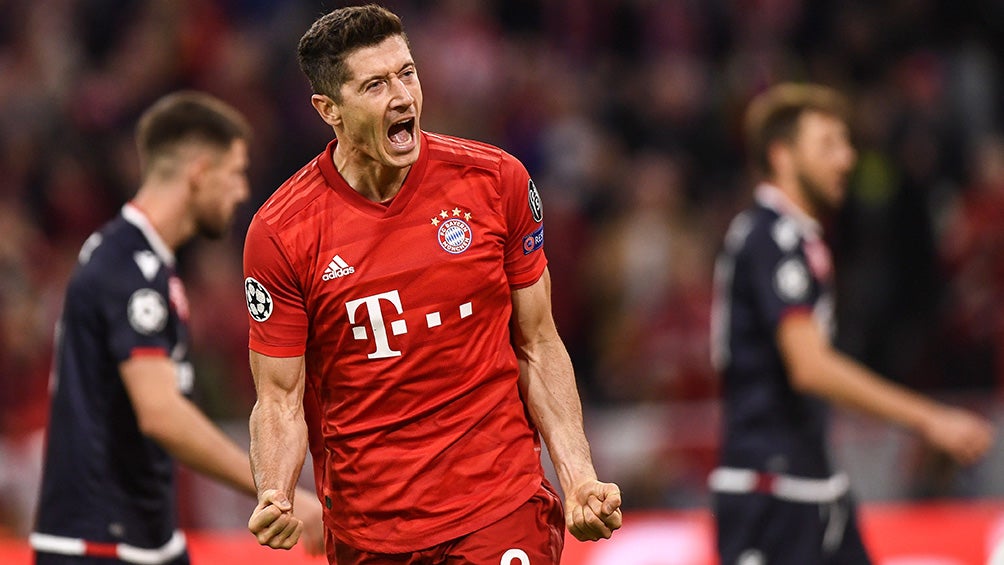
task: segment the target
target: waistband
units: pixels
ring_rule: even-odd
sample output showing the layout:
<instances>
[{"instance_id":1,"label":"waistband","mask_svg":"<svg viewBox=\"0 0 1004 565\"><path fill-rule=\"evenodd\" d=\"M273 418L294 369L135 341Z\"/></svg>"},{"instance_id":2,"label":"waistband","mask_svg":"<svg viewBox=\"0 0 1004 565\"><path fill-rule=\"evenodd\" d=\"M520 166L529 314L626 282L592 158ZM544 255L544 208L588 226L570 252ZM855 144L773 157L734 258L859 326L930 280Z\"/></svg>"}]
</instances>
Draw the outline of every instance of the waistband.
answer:
<instances>
[{"instance_id":1,"label":"waistband","mask_svg":"<svg viewBox=\"0 0 1004 565\"><path fill-rule=\"evenodd\" d=\"M849 479L845 473L839 473L823 479L806 478L784 474L763 472L750 469L719 467L712 471L708 480L709 489L714 492L732 494L755 493L768 494L776 498L792 502L815 503L827 503L836 501L849 491Z\"/></svg>"},{"instance_id":2,"label":"waistband","mask_svg":"<svg viewBox=\"0 0 1004 565\"><path fill-rule=\"evenodd\" d=\"M39 552L65 555L114 558L129 563L140 565L161 565L169 562L181 556L186 550L186 540L184 535L180 530L176 530L168 542L157 548L142 548L122 543L95 542L77 538L72 538L34 532L29 535L29 543L33 549Z\"/></svg>"}]
</instances>

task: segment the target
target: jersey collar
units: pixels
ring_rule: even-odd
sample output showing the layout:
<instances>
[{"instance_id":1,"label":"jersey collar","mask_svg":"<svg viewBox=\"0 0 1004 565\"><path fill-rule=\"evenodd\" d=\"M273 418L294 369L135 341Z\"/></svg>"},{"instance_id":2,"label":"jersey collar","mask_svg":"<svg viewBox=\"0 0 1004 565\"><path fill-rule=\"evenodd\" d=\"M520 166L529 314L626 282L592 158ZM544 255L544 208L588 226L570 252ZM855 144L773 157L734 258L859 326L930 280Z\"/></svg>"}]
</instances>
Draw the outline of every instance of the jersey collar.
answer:
<instances>
[{"instance_id":1,"label":"jersey collar","mask_svg":"<svg viewBox=\"0 0 1004 565\"><path fill-rule=\"evenodd\" d=\"M822 236L822 227L820 223L807 214L800 208L777 186L767 183L762 183L755 189L755 198L759 204L787 217L794 219L806 234L810 234L818 238Z\"/></svg>"},{"instance_id":2,"label":"jersey collar","mask_svg":"<svg viewBox=\"0 0 1004 565\"><path fill-rule=\"evenodd\" d=\"M164 263L170 267L174 267L175 259L174 254L169 247L164 241L150 222L146 214L139 208L130 202L127 202L123 207L121 213L124 219L141 231L153 250Z\"/></svg>"},{"instance_id":3,"label":"jersey collar","mask_svg":"<svg viewBox=\"0 0 1004 565\"><path fill-rule=\"evenodd\" d=\"M361 195L348 184L334 165L333 155L338 139L333 139L326 148L324 153L317 158L318 166L322 175L332 189L345 201L358 210L371 216L380 218L392 216L400 213L416 192L424 177L430 155L428 136L424 131L420 131L421 138L419 158L411 167L399 192L394 196L389 205L371 201Z\"/></svg>"}]
</instances>

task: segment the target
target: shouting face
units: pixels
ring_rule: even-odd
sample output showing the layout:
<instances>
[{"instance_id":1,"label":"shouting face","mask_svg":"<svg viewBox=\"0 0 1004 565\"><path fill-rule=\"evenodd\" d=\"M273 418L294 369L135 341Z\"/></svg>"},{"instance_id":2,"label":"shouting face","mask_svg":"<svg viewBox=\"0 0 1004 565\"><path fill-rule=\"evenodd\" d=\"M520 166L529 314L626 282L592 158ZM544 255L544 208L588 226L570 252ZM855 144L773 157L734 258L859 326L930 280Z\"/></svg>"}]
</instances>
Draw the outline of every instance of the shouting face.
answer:
<instances>
[{"instance_id":1,"label":"shouting face","mask_svg":"<svg viewBox=\"0 0 1004 565\"><path fill-rule=\"evenodd\" d=\"M338 140L338 151L348 155L350 159L365 165L375 165L398 169L410 166L419 158L419 125L422 106L422 92L415 65L405 39L401 36L391 36L375 46L360 48L347 56L346 62L351 78L340 87L341 102L330 102L330 113L325 118L335 129Z\"/></svg>"}]
</instances>

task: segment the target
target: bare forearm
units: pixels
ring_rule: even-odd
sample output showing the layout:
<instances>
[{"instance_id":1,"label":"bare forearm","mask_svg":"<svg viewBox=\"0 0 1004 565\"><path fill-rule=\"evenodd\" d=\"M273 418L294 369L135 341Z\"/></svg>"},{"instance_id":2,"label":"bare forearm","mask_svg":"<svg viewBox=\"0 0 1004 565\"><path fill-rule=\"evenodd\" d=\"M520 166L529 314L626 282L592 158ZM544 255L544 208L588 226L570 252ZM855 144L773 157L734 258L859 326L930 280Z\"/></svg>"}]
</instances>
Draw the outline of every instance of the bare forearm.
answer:
<instances>
[{"instance_id":1,"label":"bare forearm","mask_svg":"<svg viewBox=\"0 0 1004 565\"><path fill-rule=\"evenodd\" d=\"M559 339L539 343L521 362L525 398L531 417L546 443L553 464L563 488L567 489L584 480L596 480L589 447L584 431L582 410L571 363L566 350Z\"/></svg>"},{"instance_id":2,"label":"bare forearm","mask_svg":"<svg viewBox=\"0 0 1004 565\"><path fill-rule=\"evenodd\" d=\"M852 359L836 351L831 350L820 359L818 378L812 378L806 391L829 399L842 405L860 410L916 431L922 429L926 418L939 406L929 399L884 378Z\"/></svg>"},{"instance_id":3,"label":"bare forearm","mask_svg":"<svg viewBox=\"0 0 1004 565\"><path fill-rule=\"evenodd\" d=\"M782 322L779 328L778 339L779 346L789 372L792 386L799 391L819 396L842 405L864 411L888 421L902 425L914 430L921 430L937 405L924 397L887 380L856 361L833 348L812 319L806 316L794 316Z\"/></svg>"},{"instance_id":4,"label":"bare forearm","mask_svg":"<svg viewBox=\"0 0 1004 565\"><path fill-rule=\"evenodd\" d=\"M566 527L573 536L582 541L609 538L621 525L621 495L617 484L599 482L594 468L584 431L582 410L570 358L558 334L550 313L550 278L546 268L540 279L531 286L513 292L513 346L520 365L519 385L530 416L546 443L565 496Z\"/></svg>"},{"instance_id":5,"label":"bare forearm","mask_svg":"<svg viewBox=\"0 0 1004 565\"><path fill-rule=\"evenodd\" d=\"M271 489L282 490L292 501L293 495L306 454L307 432L301 410L285 408L278 404L259 400L252 411L249 424L251 437L250 462L255 484L259 493Z\"/></svg>"},{"instance_id":6,"label":"bare forearm","mask_svg":"<svg viewBox=\"0 0 1004 565\"><path fill-rule=\"evenodd\" d=\"M565 496L566 527L575 538L581 541L609 538L622 522L620 489L616 484L599 482L592 463L589 448L584 432L581 406L573 375L572 366L562 342L556 336L522 349L523 356L520 363L522 390L530 415L544 439Z\"/></svg>"},{"instance_id":7,"label":"bare forearm","mask_svg":"<svg viewBox=\"0 0 1004 565\"><path fill-rule=\"evenodd\" d=\"M247 456L244 450L228 437L193 404L180 395L170 408L172 413L158 416L156 425L148 425L144 432L156 441L177 460L199 472L218 480L253 496L255 492Z\"/></svg>"},{"instance_id":8,"label":"bare forearm","mask_svg":"<svg viewBox=\"0 0 1004 565\"><path fill-rule=\"evenodd\" d=\"M961 463L970 464L981 458L993 442L993 425L978 415L944 405L886 379L849 357L832 348L808 317L792 317L780 325L778 336L779 346L789 372L792 386L802 392L819 396L842 405L861 410L893 423L901 425L919 434L933 445L947 452Z\"/></svg>"}]
</instances>

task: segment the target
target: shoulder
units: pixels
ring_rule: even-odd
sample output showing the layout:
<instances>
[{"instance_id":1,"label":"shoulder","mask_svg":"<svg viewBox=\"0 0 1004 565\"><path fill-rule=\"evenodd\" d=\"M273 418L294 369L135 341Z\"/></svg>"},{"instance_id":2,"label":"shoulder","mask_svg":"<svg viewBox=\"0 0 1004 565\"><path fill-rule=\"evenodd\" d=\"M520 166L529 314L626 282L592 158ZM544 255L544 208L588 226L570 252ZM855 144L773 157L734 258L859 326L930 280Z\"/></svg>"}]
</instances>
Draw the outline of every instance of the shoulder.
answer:
<instances>
[{"instance_id":1,"label":"shoulder","mask_svg":"<svg viewBox=\"0 0 1004 565\"><path fill-rule=\"evenodd\" d=\"M490 144L466 139L426 132L428 146L431 177L435 178L438 174L458 175L467 180L479 179L486 180L493 188L495 194L502 198L515 198L535 189L525 166L514 156L502 149Z\"/></svg>"},{"instance_id":2,"label":"shoulder","mask_svg":"<svg viewBox=\"0 0 1004 565\"><path fill-rule=\"evenodd\" d=\"M289 178L263 203L254 216L252 223L264 223L276 229L280 229L298 217L299 213L308 207L320 197L326 189L327 185L319 164L320 155L313 159Z\"/></svg>"},{"instance_id":3,"label":"shoulder","mask_svg":"<svg viewBox=\"0 0 1004 565\"><path fill-rule=\"evenodd\" d=\"M424 132L427 141L430 160L435 163L465 166L493 171L498 171L503 163L517 160L515 158L496 146L487 143L436 133Z\"/></svg>"},{"instance_id":4,"label":"shoulder","mask_svg":"<svg viewBox=\"0 0 1004 565\"><path fill-rule=\"evenodd\" d=\"M731 223L725 237L725 248L734 254L744 250L748 253L788 254L800 249L803 237L797 221L793 218L778 213L772 209L760 206L754 206L739 214Z\"/></svg>"},{"instance_id":5,"label":"shoulder","mask_svg":"<svg viewBox=\"0 0 1004 565\"><path fill-rule=\"evenodd\" d=\"M726 251L735 254L750 246L762 243L764 239L769 239L770 226L776 218L770 211L758 206L753 206L738 214L731 222L725 235L724 246Z\"/></svg>"},{"instance_id":6,"label":"shoulder","mask_svg":"<svg viewBox=\"0 0 1004 565\"><path fill-rule=\"evenodd\" d=\"M147 247L140 231L127 222L121 217L117 217L89 236L82 245L78 255L78 261L79 269L86 272L103 273L109 273L123 270L123 266L131 262L130 258L131 252Z\"/></svg>"},{"instance_id":7,"label":"shoulder","mask_svg":"<svg viewBox=\"0 0 1004 565\"><path fill-rule=\"evenodd\" d=\"M78 253L78 263L70 285L72 289L82 290L89 295L99 291L123 291L133 288L156 286L158 280L163 279L162 270L165 264L152 249L141 231L120 216L108 223L86 239Z\"/></svg>"}]
</instances>

